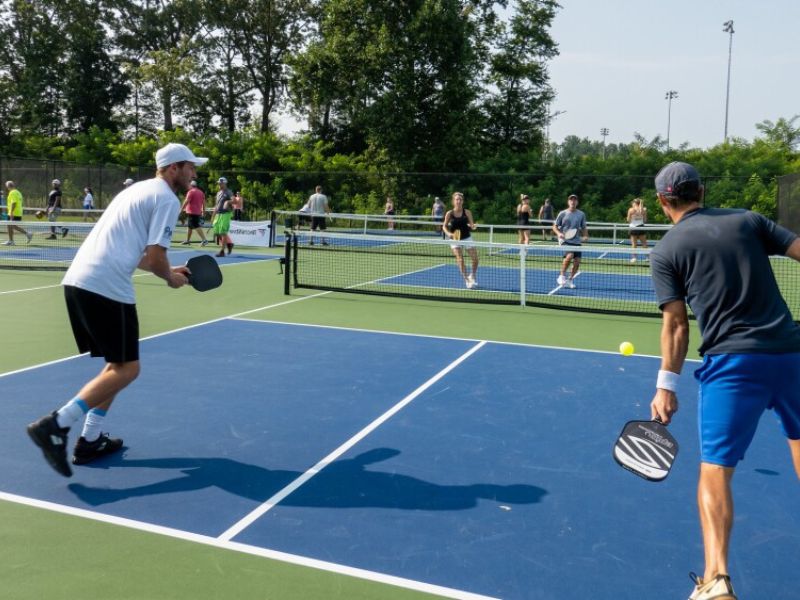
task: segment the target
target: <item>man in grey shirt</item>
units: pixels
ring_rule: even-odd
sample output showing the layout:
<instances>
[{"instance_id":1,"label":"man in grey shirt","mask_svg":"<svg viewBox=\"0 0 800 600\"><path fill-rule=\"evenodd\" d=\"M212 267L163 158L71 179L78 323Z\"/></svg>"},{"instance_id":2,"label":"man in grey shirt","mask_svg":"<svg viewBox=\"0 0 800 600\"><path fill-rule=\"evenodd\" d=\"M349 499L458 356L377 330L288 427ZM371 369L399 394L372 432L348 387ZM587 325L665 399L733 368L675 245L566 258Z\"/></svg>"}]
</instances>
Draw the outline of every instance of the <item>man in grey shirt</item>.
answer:
<instances>
[{"instance_id":1,"label":"man in grey shirt","mask_svg":"<svg viewBox=\"0 0 800 600\"><path fill-rule=\"evenodd\" d=\"M581 242L588 240L587 220L585 213L577 208L579 201L577 195L571 194L568 198L568 208L560 212L552 226L552 230L558 237L560 243L568 247L565 252L557 282L560 288L565 286L571 289L575 289L574 279L579 271L582 253L573 248L580 248ZM577 230L580 235L566 240L564 233L573 229ZM572 267L569 277L566 277L566 272L569 267L572 262Z\"/></svg>"},{"instance_id":2,"label":"man in grey shirt","mask_svg":"<svg viewBox=\"0 0 800 600\"><path fill-rule=\"evenodd\" d=\"M655 180L658 199L664 213L675 224L651 253L651 267L656 294L662 313L661 362L651 414L666 424L678 409L677 383L688 349L689 328L687 302L695 315L702 335L699 351L704 357L703 365L694 373L700 387L698 400L701 464L697 495L706 559L703 577L693 576L695 587L689 600L735 599L728 569L728 550L734 511L730 483L735 469L753 439L761 414L769 408L775 411L788 441L796 472L800 478L800 331L780 293L769 259L770 255L785 255L800 262L800 241L796 235L759 214L744 210L702 208L703 190L698 172L688 163L674 162L661 169Z\"/></svg>"},{"instance_id":3,"label":"man in grey shirt","mask_svg":"<svg viewBox=\"0 0 800 600\"><path fill-rule=\"evenodd\" d=\"M324 231L326 228L326 214L331 212L329 205L327 196L322 193L322 187L318 185L315 189L315 193L310 196L308 201L309 213L311 213L311 231ZM323 237L322 244L327 246L327 242ZM310 240L310 245L314 244L313 235Z\"/></svg>"}]
</instances>

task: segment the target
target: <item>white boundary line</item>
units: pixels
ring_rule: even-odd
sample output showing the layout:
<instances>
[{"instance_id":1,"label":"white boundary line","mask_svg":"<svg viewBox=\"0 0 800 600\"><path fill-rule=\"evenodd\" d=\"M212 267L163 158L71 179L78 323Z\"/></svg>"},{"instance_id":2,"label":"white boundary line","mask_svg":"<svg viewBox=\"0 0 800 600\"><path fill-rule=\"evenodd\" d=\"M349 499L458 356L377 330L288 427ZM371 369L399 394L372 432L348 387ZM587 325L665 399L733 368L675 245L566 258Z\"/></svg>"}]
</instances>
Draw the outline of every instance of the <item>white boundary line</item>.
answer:
<instances>
[{"instance_id":1,"label":"white boundary line","mask_svg":"<svg viewBox=\"0 0 800 600\"><path fill-rule=\"evenodd\" d=\"M564 284L560 284L555 288L552 290L547 294L548 296L552 295L563 288L566 284L566 280ZM571 278L575 278L581 275L582 273L583 272L579 271Z\"/></svg>"},{"instance_id":2,"label":"white boundary line","mask_svg":"<svg viewBox=\"0 0 800 600\"><path fill-rule=\"evenodd\" d=\"M459 600L498 600L494 598L381 573L268 549L241 543L221 540L217 538L111 515L107 515L87 510L0 492L0 500L119 526L232 551L238 552L362 579L442 596Z\"/></svg>"},{"instance_id":3,"label":"white boundary line","mask_svg":"<svg viewBox=\"0 0 800 600\"><path fill-rule=\"evenodd\" d=\"M282 501L286 497L303 485L389 419L406 406L426 390L487 344L487 341L480 341L466 352L416 389L340 446L266 501L220 535L219 539L229 541Z\"/></svg>"}]
</instances>

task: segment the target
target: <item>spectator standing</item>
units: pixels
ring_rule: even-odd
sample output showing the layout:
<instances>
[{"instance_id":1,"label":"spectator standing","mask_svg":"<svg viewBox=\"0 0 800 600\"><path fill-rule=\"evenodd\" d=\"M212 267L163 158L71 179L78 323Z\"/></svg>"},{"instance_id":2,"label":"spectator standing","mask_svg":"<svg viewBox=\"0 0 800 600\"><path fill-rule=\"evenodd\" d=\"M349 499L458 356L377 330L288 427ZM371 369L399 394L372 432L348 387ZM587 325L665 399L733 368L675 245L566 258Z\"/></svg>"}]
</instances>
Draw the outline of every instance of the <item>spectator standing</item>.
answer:
<instances>
[{"instance_id":1,"label":"spectator standing","mask_svg":"<svg viewBox=\"0 0 800 600\"><path fill-rule=\"evenodd\" d=\"M530 238L530 232L529 225L532 214L532 210L530 206L530 201L529 196L521 193L520 202L516 207L517 224L522 227L518 230L518 244L529 244Z\"/></svg>"},{"instance_id":2,"label":"spectator standing","mask_svg":"<svg viewBox=\"0 0 800 600\"><path fill-rule=\"evenodd\" d=\"M635 198L632 202L627 214L626 219L629 224L631 244L632 246L632 255L630 262L635 263L637 259L636 253L637 241L642 248L647 248L646 234L644 227L647 221L647 211L644 206L641 198Z\"/></svg>"},{"instance_id":3,"label":"spectator standing","mask_svg":"<svg viewBox=\"0 0 800 600\"><path fill-rule=\"evenodd\" d=\"M387 216L387 229L390 231L394 230L395 226L394 220L392 218L395 214L395 208L394 203L391 197L387 196L385 205L384 210L384 215Z\"/></svg>"},{"instance_id":4,"label":"spectator standing","mask_svg":"<svg viewBox=\"0 0 800 600\"><path fill-rule=\"evenodd\" d=\"M83 220L84 222L91 221L95 221L96 219L92 212L94 208L94 200L93 193L91 187L88 186L84 188L84 197L82 201L83 211L84 209Z\"/></svg>"},{"instance_id":5,"label":"spectator standing","mask_svg":"<svg viewBox=\"0 0 800 600\"><path fill-rule=\"evenodd\" d=\"M196 229L201 240L201 246L206 246L208 243L202 225L202 220L205 208L205 194L198 186L195 180L190 182L190 188L187 192L181 210L185 212L187 216L187 238L181 243L188 246L191 242L192 234Z\"/></svg>"},{"instance_id":6,"label":"spectator standing","mask_svg":"<svg viewBox=\"0 0 800 600\"><path fill-rule=\"evenodd\" d=\"M326 195L322 193L322 186L317 185L315 189L315 193L310 196L308 201L309 211L311 215L311 231L324 231L326 228L326 215L331 212L328 199ZM328 245L327 241L322 238L322 245ZM310 239L310 245L314 244L313 235Z\"/></svg>"},{"instance_id":7,"label":"spectator standing","mask_svg":"<svg viewBox=\"0 0 800 600\"><path fill-rule=\"evenodd\" d=\"M22 221L23 213L23 197L13 181L10 180L6 182L6 189L8 190L7 201L7 211L10 222L18 222ZM25 235L29 244L33 236L22 227L18 225L7 225L8 239L2 244L8 246L15 245L14 236L14 230L18 231Z\"/></svg>"},{"instance_id":8,"label":"spectator standing","mask_svg":"<svg viewBox=\"0 0 800 600\"><path fill-rule=\"evenodd\" d=\"M436 227L436 231L441 234L444 239L446 237L443 231L442 223L443 223L446 210L445 204L443 202L440 197L435 197L434 200L431 211L431 215L435 223L437 223Z\"/></svg>"},{"instance_id":9,"label":"spectator standing","mask_svg":"<svg viewBox=\"0 0 800 600\"><path fill-rule=\"evenodd\" d=\"M212 223L215 239L219 244L222 249L215 255L219 257L225 256L225 249L227 248L229 257L232 252L234 245L229 235L230 225L232 217L232 209L231 207L233 196L227 185L227 179L221 176L218 180L219 191L216 195L215 205L212 214Z\"/></svg>"},{"instance_id":10,"label":"spectator standing","mask_svg":"<svg viewBox=\"0 0 800 600\"><path fill-rule=\"evenodd\" d=\"M62 211L62 193L60 180L54 179L52 182L52 188L48 195L46 214L49 222L53 223L57 221ZM57 238L56 234L57 230L56 226L51 225L50 230L50 235L46 238L52 240ZM61 234L63 238L67 235L69 230L65 227L61 227Z\"/></svg>"},{"instance_id":11,"label":"spectator standing","mask_svg":"<svg viewBox=\"0 0 800 600\"><path fill-rule=\"evenodd\" d=\"M550 198L546 198L543 205L540 208L538 215L538 220L542 223L548 226L543 228L541 231L543 240L547 240L551 233L551 229L554 218L554 208L551 202Z\"/></svg>"},{"instance_id":12,"label":"spectator standing","mask_svg":"<svg viewBox=\"0 0 800 600\"><path fill-rule=\"evenodd\" d=\"M244 220L243 217L243 212L244 200L239 190L233 196L232 202L233 216L233 220L240 221Z\"/></svg>"}]
</instances>

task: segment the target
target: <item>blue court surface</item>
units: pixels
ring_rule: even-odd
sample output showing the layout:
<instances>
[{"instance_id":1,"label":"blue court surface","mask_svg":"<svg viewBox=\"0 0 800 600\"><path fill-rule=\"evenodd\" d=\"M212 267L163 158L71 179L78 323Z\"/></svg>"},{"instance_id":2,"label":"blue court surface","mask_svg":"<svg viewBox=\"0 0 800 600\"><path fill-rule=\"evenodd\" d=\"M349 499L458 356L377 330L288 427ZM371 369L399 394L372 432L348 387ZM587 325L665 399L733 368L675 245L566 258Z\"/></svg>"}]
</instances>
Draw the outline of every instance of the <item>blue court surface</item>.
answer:
<instances>
[{"instance_id":1,"label":"blue court surface","mask_svg":"<svg viewBox=\"0 0 800 600\"><path fill-rule=\"evenodd\" d=\"M230 319L143 340L141 377L119 397L106 425L127 442L123 453L77 469L71 480L53 473L27 438L24 424L59 406L102 367L102 361L82 356L0 377L0 491L18 498L34 499L239 543L241 548L268 549L447 588L458 598L554 599L685 598L691 590L687 572L703 568L694 490L698 456L695 428L695 383L689 374L697 364L688 363L678 391L684 403L671 430L682 445L675 468L665 483L648 483L619 468L611 458L612 443L628 419L647 418L659 361L655 358ZM773 418L768 415L735 479L736 520L731 558L732 576L741 598L790 598L799 587L800 519L797 484L786 445Z\"/></svg>"},{"instance_id":2,"label":"blue court surface","mask_svg":"<svg viewBox=\"0 0 800 600\"><path fill-rule=\"evenodd\" d=\"M557 285L558 268L547 269L527 268L525 276L525 287L528 294L550 295L555 294L570 297L591 298L656 303L656 297L650 276L624 273L598 273L587 271L579 273L575 279L576 289L571 289ZM456 265L452 262L429 268L378 280L379 284L444 289L464 289L464 281ZM477 280L480 287L472 291L477 294L481 292L505 292L519 295L520 287L520 268L486 267L479 267Z\"/></svg>"}]
</instances>

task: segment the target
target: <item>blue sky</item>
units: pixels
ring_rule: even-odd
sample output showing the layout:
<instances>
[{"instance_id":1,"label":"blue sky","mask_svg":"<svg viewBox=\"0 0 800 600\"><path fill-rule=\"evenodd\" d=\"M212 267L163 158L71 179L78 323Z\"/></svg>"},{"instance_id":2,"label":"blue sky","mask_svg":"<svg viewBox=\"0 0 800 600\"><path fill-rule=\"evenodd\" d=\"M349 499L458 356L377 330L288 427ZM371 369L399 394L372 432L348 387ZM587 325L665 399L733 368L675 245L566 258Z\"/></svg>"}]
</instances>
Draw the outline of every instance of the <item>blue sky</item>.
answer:
<instances>
[{"instance_id":1,"label":"blue sky","mask_svg":"<svg viewBox=\"0 0 800 600\"><path fill-rule=\"evenodd\" d=\"M664 95L669 89L679 92L672 104L670 146L688 142L693 147L708 147L722 142L724 136L725 104L729 35L722 31L725 20L734 19L728 135L752 140L758 133L755 123L800 114L800 54L797 50L800 3L796 0L669 0L561 0L561 8L550 30L561 52L550 64L551 83L558 94L550 112L567 111L551 120L550 139L560 141L569 134L599 140L601 127L611 130L606 142L631 142L635 131L650 139L660 134L666 138L668 105Z\"/></svg>"},{"instance_id":2,"label":"blue sky","mask_svg":"<svg viewBox=\"0 0 800 600\"><path fill-rule=\"evenodd\" d=\"M559 142L569 134L601 141L600 128L609 128L608 143L629 143L636 131L649 140L658 135L666 138L668 105L664 95L670 89L678 92L671 109L670 144L673 148L686 141L693 147L709 147L723 142L729 34L722 32L724 21L734 19L728 135L752 140L758 134L755 123L800 114L800 53L796 49L800 22L800 0L563 0L550 32L561 52L549 65L551 83L557 94L550 112L566 111L551 120L550 139ZM305 126L286 116L278 120L280 130L289 133Z\"/></svg>"}]
</instances>

